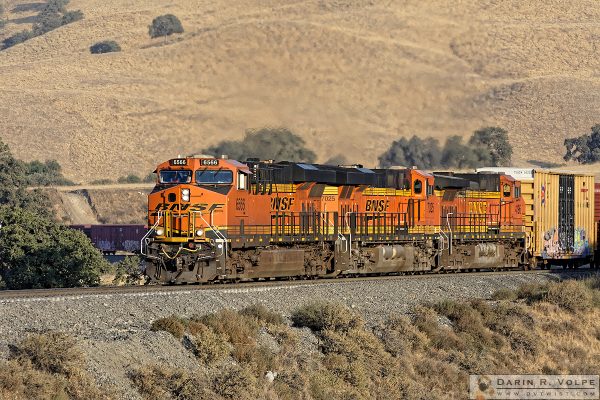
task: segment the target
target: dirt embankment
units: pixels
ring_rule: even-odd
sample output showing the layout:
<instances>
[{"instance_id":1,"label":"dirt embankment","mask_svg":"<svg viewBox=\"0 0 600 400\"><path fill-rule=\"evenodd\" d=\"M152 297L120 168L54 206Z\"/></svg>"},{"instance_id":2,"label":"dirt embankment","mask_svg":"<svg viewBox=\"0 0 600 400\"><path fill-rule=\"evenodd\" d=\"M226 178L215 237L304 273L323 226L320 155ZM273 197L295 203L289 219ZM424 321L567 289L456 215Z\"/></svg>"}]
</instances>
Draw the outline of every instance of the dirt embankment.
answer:
<instances>
[{"instance_id":1,"label":"dirt embankment","mask_svg":"<svg viewBox=\"0 0 600 400\"><path fill-rule=\"evenodd\" d=\"M0 300L0 357L10 357L9 347L18 343L31 332L62 331L74 336L86 352L87 368L101 388L116 393L118 399L148 399L166 389L166 398L175 398L176 388L215 390L226 398L295 398L318 399L321 391L336 399L333 389L370 398L369 391L379 384L389 385L390 393L405 393L405 398L416 399L426 388L433 398L446 398L447 392L458 398L464 397L468 373L487 372L508 368L516 373L587 373L600 366L599 330L597 326L599 296L574 285L549 292L546 284L557 277L544 274L506 274L492 276L446 275L354 283L325 282L313 285L229 290L225 288L201 291L121 295L80 296L57 299ZM239 310L253 304L259 304L284 317L283 325L238 326L240 336L226 326L238 320L240 316L220 314L216 319L199 317L226 309ZM329 328L319 328L327 314L317 311L305 313L301 329L288 327L298 309L316 301L337 302L353 311L335 312ZM187 318L198 317L196 325L177 326L181 322L166 321L155 331L150 330L154 321L171 315ZM372 373L390 367L403 372L401 382ZM225 372L238 382L229 395L219 379ZM389 316L406 316L409 320L384 325ZM142 376L145 390L133 383L132 372ZM500 289L504 289L496 300L470 302L475 298L489 299ZM272 385L265 379L269 369L278 373ZM444 381L426 379L429 375L451 377ZM418 308L424 304L438 304L432 309ZM511 291L523 284L524 288L517 293ZM354 317L367 323L352 323ZM170 387L175 376L182 377ZM383 325L384 331L372 330Z\"/></svg>"},{"instance_id":2,"label":"dirt embankment","mask_svg":"<svg viewBox=\"0 0 600 400\"><path fill-rule=\"evenodd\" d=\"M140 185L116 185L90 186L74 186L42 189L49 197L55 214L58 220L66 224L145 224L147 217L147 196L151 189L148 184Z\"/></svg>"}]
</instances>

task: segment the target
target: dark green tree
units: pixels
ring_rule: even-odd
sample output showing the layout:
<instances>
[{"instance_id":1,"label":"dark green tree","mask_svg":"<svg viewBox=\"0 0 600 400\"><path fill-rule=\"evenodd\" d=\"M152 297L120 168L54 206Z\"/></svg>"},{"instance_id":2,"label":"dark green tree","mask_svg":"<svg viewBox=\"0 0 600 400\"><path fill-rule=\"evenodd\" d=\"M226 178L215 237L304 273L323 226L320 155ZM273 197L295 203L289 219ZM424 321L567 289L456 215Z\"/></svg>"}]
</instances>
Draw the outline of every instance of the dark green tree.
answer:
<instances>
[{"instance_id":1,"label":"dark green tree","mask_svg":"<svg viewBox=\"0 0 600 400\"><path fill-rule=\"evenodd\" d=\"M69 11L65 12L62 16L62 25L66 25L80 20L84 18L84 13L80 10L76 10L72 11Z\"/></svg>"},{"instance_id":2,"label":"dark green tree","mask_svg":"<svg viewBox=\"0 0 600 400\"><path fill-rule=\"evenodd\" d=\"M17 33L3 40L3 49L6 49L14 46L18 44L22 43L31 38L34 36L32 32L28 30L24 30L22 31Z\"/></svg>"},{"instance_id":3,"label":"dark green tree","mask_svg":"<svg viewBox=\"0 0 600 400\"><path fill-rule=\"evenodd\" d=\"M102 41L96 43L90 47L90 52L93 54L100 54L112 52L117 52L121 51L121 48L117 42L110 40L105 40L107 41Z\"/></svg>"},{"instance_id":4,"label":"dark green tree","mask_svg":"<svg viewBox=\"0 0 600 400\"><path fill-rule=\"evenodd\" d=\"M62 173L62 168L56 160L48 160L44 162L34 161L24 164L26 176L26 181L29 186L38 186L61 185L72 185L73 183L65 178Z\"/></svg>"},{"instance_id":5,"label":"dark green tree","mask_svg":"<svg viewBox=\"0 0 600 400\"><path fill-rule=\"evenodd\" d=\"M223 141L218 144L202 150L202 153L211 154L218 157L226 154L229 158L244 161L250 158L258 158L262 160L274 159L280 161L294 161L311 163L315 161L316 157L315 153L305 146L305 142L302 138L286 128L263 128L255 130L247 130L244 137L241 141Z\"/></svg>"},{"instance_id":6,"label":"dark green tree","mask_svg":"<svg viewBox=\"0 0 600 400\"><path fill-rule=\"evenodd\" d=\"M98 284L100 273L107 267L107 263L100 253L83 233L57 224L47 217L26 209L8 206L0 206L0 220L2 224L0 231L0 273L7 287L11 289L92 286Z\"/></svg>"},{"instance_id":7,"label":"dark green tree","mask_svg":"<svg viewBox=\"0 0 600 400\"><path fill-rule=\"evenodd\" d=\"M115 277L112 284L119 285L119 284L132 285L139 284L144 276L142 268L142 260L137 256L130 256L126 257L116 265Z\"/></svg>"},{"instance_id":8,"label":"dark green tree","mask_svg":"<svg viewBox=\"0 0 600 400\"><path fill-rule=\"evenodd\" d=\"M117 181L119 183L141 183L142 181L142 179L138 176L134 174L130 174L126 176L119 177Z\"/></svg>"},{"instance_id":9,"label":"dark green tree","mask_svg":"<svg viewBox=\"0 0 600 400\"><path fill-rule=\"evenodd\" d=\"M183 33L184 30L180 21L175 15L171 14L167 14L165 15L159 16L153 19L152 23L149 27L149 34L151 38L166 37L175 33Z\"/></svg>"},{"instance_id":10,"label":"dark green tree","mask_svg":"<svg viewBox=\"0 0 600 400\"><path fill-rule=\"evenodd\" d=\"M497 127L485 127L474 132L469 141L469 145L475 150L479 158L478 165L492 164L490 166L507 166L511 164L511 159L513 150L509 142L507 130Z\"/></svg>"},{"instance_id":11,"label":"dark green tree","mask_svg":"<svg viewBox=\"0 0 600 400\"><path fill-rule=\"evenodd\" d=\"M106 267L106 262L84 234L65 227L55 222L48 197L39 190L28 190L27 186L31 183L32 178L48 180L46 173L53 177L61 177L59 164L54 161L25 163L14 158L6 144L0 142L0 277L1 285L13 289L43 287L93 285L98 283L100 270Z\"/></svg>"},{"instance_id":12,"label":"dark green tree","mask_svg":"<svg viewBox=\"0 0 600 400\"><path fill-rule=\"evenodd\" d=\"M400 166L409 167L416 166L423 169L434 168L441 166L441 153L439 143L437 139L430 138L422 139L415 135L409 139L403 138L393 142L389 149L379 157L379 163L381 167Z\"/></svg>"},{"instance_id":13,"label":"dark green tree","mask_svg":"<svg viewBox=\"0 0 600 400\"><path fill-rule=\"evenodd\" d=\"M455 135L456 136L451 136L446 140L441 156L441 165L445 168L453 168L464 169L477 167L480 159L474 150L469 146L463 144L461 136Z\"/></svg>"},{"instance_id":14,"label":"dark green tree","mask_svg":"<svg viewBox=\"0 0 600 400\"><path fill-rule=\"evenodd\" d=\"M600 161L600 123L591 127L591 133L581 135L581 136L564 140L564 144L566 148L566 152L563 158L566 161L573 160L583 164L593 163L599 161Z\"/></svg>"}]
</instances>

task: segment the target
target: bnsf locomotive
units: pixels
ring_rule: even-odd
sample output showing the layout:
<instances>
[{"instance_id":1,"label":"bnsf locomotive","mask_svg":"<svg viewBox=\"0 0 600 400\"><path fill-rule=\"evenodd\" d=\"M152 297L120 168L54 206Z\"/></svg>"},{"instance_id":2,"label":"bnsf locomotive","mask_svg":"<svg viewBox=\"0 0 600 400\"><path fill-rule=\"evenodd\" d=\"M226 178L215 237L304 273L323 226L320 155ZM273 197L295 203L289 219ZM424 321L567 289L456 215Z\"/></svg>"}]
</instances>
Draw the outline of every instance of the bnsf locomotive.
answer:
<instances>
[{"instance_id":1,"label":"bnsf locomotive","mask_svg":"<svg viewBox=\"0 0 600 400\"><path fill-rule=\"evenodd\" d=\"M175 283L209 282L267 278L310 278L380 274L530 268L549 258L582 262L591 260L595 233L593 229L584 233L586 242L575 250L576 217L569 227L557 226L557 242L569 244L551 254L537 252L533 245L536 240L527 203L522 196L521 181L501 172L457 173L445 172L430 174L417 169L368 169L359 165L339 166L283 162L248 161L244 163L226 159L188 157L168 160L157 167L157 185L149 196L148 206L150 230L142 241L142 252L147 258L146 273L153 281ZM593 215L593 192L590 192L591 210Z\"/></svg>"}]
</instances>

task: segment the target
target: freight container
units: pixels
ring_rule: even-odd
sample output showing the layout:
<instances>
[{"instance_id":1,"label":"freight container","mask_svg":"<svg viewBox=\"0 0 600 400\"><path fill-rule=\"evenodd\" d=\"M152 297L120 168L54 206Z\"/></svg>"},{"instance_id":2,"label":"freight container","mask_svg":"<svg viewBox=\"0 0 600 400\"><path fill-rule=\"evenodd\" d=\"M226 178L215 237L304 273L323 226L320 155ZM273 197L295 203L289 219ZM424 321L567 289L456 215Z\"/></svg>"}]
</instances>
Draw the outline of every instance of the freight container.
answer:
<instances>
[{"instance_id":1,"label":"freight container","mask_svg":"<svg viewBox=\"0 0 600 400\"><path fill-rule=\"evenodd\" d=\"M145 225L121 225L105 224L103 225L72 225L71 228L80 230L86 234L94 245L105 254L113 254L117 252L124 252L135 253L140 251L140 241L146 233L147 229Z\"/></svg>"},{"instance_id":2,"label":"freight container","mask_svg":"<svg viewBox=\"0 0 600 400\"><path fill-rule=\"evenodd\" d=\"M596 221L595 198L600 198L600 194L592 193L595 187L593 175L574 173L500 167L491 169L479 169L478 171L492 170L506 173L521 181L521 191L526 205L524 218L525 228L529 235L529 253L538 260L543 260L547 263L570 264L581 264L586 263L592 259L596 243L597 234Z\"/></svg>"}]
</instances>

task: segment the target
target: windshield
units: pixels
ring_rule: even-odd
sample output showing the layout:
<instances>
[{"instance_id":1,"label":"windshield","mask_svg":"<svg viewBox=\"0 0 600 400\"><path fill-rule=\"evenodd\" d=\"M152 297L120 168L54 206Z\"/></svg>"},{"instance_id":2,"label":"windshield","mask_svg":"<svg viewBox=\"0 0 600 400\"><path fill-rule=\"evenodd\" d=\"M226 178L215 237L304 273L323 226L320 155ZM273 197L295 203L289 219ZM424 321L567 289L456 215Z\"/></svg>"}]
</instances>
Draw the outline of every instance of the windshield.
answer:
<instances>
[{"instance_id":1,"label":"windshield","mask_svg":"<svg viewBox=\"0 0 600 400\"><path fill-rule=\"evenodd\" d=\"M228 170L211 170L205 169L196 171L196 184L231 184L233 180L233 176L232 171Z\"/></svg>"},{"instance_id":2,"label":"windshield","mask_svg":"<svg viewBox=\"0 0 600 400\"><path fill-rule=\"evenodd\" d=\"M171 183L175 184L184 183L190 183L192 176L192 172L188 170L162 170L159 175L161 183Z\"/></svg>"}]
</instances>

